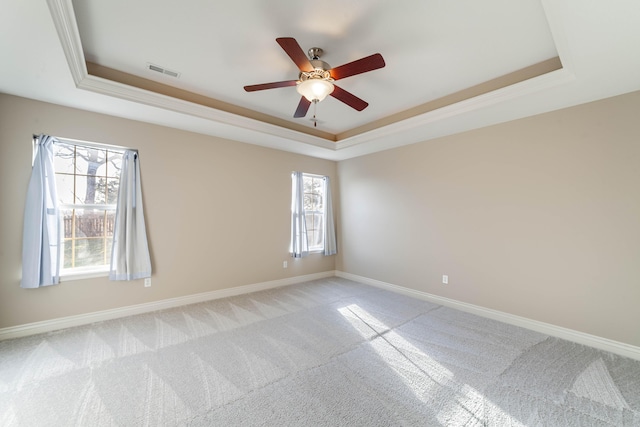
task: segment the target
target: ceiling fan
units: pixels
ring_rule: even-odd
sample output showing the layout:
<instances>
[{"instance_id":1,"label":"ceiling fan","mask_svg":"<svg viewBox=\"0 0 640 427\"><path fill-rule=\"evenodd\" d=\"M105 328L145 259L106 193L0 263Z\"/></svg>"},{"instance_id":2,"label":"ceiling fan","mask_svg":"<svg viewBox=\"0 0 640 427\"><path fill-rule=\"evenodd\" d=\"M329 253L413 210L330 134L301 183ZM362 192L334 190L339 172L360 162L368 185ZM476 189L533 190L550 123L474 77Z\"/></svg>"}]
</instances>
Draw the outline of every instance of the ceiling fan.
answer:
<instances>
[{"instance_id":1,"label":"ceiling fan","mask_svg":"<svg viewBox=\"0 0 640 427\"><path fill-rule=\"evenodd\" d=\"M290 37L276 38L277 42L298 67L300 71L298 80L292 80L245 86L245 91L250 92L283 87L296 86L297 90L302 96L294 114L295 118L305 117L312 102L316 103L322 101L328 94L358 111L362 111L367 107L368 103L334 84L337 80L385 67L384 58L378 53L357 60L332 69L326 62L320 60L323 50L316 47L309 49L308 58L296 40Z\"/></svg>"}]
</instances>

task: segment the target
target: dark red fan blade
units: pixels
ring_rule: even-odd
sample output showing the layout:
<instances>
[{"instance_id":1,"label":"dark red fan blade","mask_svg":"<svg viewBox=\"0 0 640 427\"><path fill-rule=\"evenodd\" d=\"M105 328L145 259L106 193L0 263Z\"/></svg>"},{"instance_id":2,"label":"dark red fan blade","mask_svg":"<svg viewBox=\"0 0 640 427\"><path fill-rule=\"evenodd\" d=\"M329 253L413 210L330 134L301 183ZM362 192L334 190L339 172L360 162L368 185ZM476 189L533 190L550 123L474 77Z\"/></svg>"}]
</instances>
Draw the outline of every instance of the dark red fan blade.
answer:
<instances>
[{"instance_id":1,"label":"dark red fan blade","mask_svg":"<svg viewBox=\"0 0 640 427\"><path fill-rule=\"evenodd\" d=\"M294 118L298 118L305 117L307 113L310 106L311 102L307 100L303 95L294 114Z\"/></svg>"},{"instance_id":2,"label":"dark red fan blade","mask_svg":"<svg viewBox=\"0 0 640 427\"><path fill-rule=\"evenodd\" d=\"M310 62L307 56L302 49L298 43L294 38L288 37L283 38L277 38L276 41L299 68L301 72L302 71L308 72L313 71L314 68Z\"/></svg>"},{"instance_id":3,"label":"dark red fan blade","mask_svg":"<svg viewBox=\"0 0 640 427\"><path fill-rule=\"evenodd\" d=\"M286 81L276 82L261 84L254 85L244 86L244 90L248 92L257 91L275 88L286 87L291 86L295 86L297 82L296 80Z\"/></svg>"},{"instance_id":4,"label":"dark red fan blade","mask_svg":"<svg viewBox=\"0 0 640 427\"><path fill-rule=\"evenodd\" d=\"M385 62L381 54L377 53L367 57L342 65L330 70L331 77L335 80L341 79L381 68L385 67Z\"/></svg>"},{"instance_id":5,"label":"dark red fan blade","mask_svg":"<svg viewBox=\"0 0 640 427\"><path fill-rule=\"evenodd\" d=\"M335 98L339 100L358 111L364 110L368 105L368 103L359 98L347 91L339 87L334 85L334 90L330 95Z\"/></svg>"}]
</instances>

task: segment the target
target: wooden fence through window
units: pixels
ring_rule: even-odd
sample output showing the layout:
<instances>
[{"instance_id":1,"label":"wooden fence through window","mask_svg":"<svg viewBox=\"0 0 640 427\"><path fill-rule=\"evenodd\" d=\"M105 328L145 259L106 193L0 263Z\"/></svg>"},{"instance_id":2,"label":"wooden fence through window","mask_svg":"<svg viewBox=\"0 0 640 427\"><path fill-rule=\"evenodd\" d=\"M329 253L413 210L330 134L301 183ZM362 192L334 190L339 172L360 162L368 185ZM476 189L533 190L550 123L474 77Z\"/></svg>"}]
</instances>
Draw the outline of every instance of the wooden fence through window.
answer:
<instances>
[{"instance_id":1,"label":"wooden fence through window","mask_svg":"<svg viewBox=\"0 0 640 427\"><path fill-rule=\"evenodd\" d=\"M115 217L112 215L105 215L103 211L102 213L84 213L75 217L76 233L75 238L113 236ZM63 219L64 227L64 234L65 238L71 238L73 235L73 215L65 215Z\"/></svg>"}]
</instances>

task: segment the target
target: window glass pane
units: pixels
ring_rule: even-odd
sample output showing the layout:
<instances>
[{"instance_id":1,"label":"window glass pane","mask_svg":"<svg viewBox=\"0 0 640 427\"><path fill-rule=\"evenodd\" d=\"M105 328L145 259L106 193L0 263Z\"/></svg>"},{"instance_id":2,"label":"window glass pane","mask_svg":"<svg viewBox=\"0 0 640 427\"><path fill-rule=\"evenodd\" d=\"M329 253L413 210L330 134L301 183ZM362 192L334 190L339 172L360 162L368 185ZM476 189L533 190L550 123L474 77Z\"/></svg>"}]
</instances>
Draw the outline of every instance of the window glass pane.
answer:
<instances>
[{"instance_id":1,"label":"window glass pane","mask_svg":"<svg viewBox=\"0 0 640 427\"><path fill-rule=\"evenodd\" d=\"M305 211L305 221L307 232L308 233L312 232L315 228L314 223L314 214L307 211L306 213Z\"/></svg>"},{"instance_id":2,"label":"window glass pane","mask_svg":"<svg viewBox=\"0 0 640 427\"><path fill-rule=\"evenodd\" d=\"M119 188L119 178L108 178L106 184L106 198L107 196L106 204L117 204L117 200Z\"/></svg>"},{"instance_id":3,"label":"window glass pane","mask_svg":"<svg viewBox=\"0 0 640 427\"><path fill-rule=\"evenodd\" d=\"M122 160L122 153L115 152L111 151L107 151L107 160L104 165L105 171L104 175L108 177L119 177L121 168Z\"/></svg>"},{"instance_id":4,"label":"window glass pane","mask_svg":"<svg viewBox=\"0 0 640 427\"><path fill-rule=\"evenodd\" d=\"M307 230L307 232L308 246L309 250L315 250L314 243L316 239L315 235L315 231L311 230Z\"/></svg>"},{"instance_id":5,"label":"window glass pane","mask_svg":"<svg viewBox=\"0 0 640 427\"><path fill-rule=\"evenodd\" d=\"M104 236L104 211L94 210L86 210L78 209L76 211L75 226L76 238L83 237L97 237Z\"/></svg>"},{"instance_id":6,"label":"window glass pane","mask_svg":"<svg viewBox=\"0 0 640 427\"><path fill-rule=\"evenodd\" d=\"M77 147L76 164L76 173L81 174L87 174L88 170L87 151L81 147Z\"/></svg>"},{"instance_id":7,"label":"window glass pane","mask_svg":"<svg viewBox=\"0 0 640 427\"><path fill-rule=\"evenodd\" d=\"M95 175L101 177L106 177L107 175L107 166L106 161L98 164L96 169L95 170Z\"/></svg>"},{"instance_id":8,"label":"window glass pane","mask_svg":"<svg viewBox=\"0 0 640 427\"><path fill-rule=\"evenodd\" d=\"M97 187L99 175L105 176L105 172L99 173L99 168L104 165L106 158L106 150L102 150L88 147L82 147L78 146L76 150L76 163L78 167L78 174L83 176L77 178L77 186L76 193L77 199L86 204L104 203L105 199L103 187L102 194Z\"/></svg>"},{"instance_id":9,"label":"window glass pane","mask_svg":"<svg viewBox=\"0 0 640 427\"><path fill-rule=\"evenodd\" d=\"M75 182L75 193L74 204L84 204L87 196L87 175L76 175Z\"/></svg>"},{"instance_id":10,"label":"window glass pane","mask_svg":"<svg viewBox=\"0 0 640 427\"><path fill-rule=\"evenodd\" d=\"M108 211L76 209L65 209L61 210L64 229L63 256L62 264L63 268L70 268L94 265L102 265L110 263L114 219L115 221L115 211Z\"/></svg>"},{"instance_id":11,"label":"window glass pane","mask_svg":"<svg viewBox=\"0 0 640 427\"><path fill-rule=\"evenodd\" d=\"M116 211L112 210L110 211L106 211L105 210L106 214L105 235L110 239L107 240L111 241L112 236L113 238L115 219L115 212Z\"/></svg>"},{"instance_id":12,"label":"window glass pane","mask_svg":"<svg viewBox=\"0 0 640 427\"><path fill-rule=\"evenodd\" d=\"M73 229L73 209L60 209L60 215L62 219L62 224L63 224L62 228L63 238L67 239L72 237Z\"/></svg>"},{"instance_id":13,"label":"window glass pane","mask_svg":"<svg viewBox=\"0 0 640 427\"><path fill-rule=\"evenodd\" d=\"M308 237L308 244L310 248L316 250L323 247L323 215L319 213L306 212L305 217L306 224Z\"/></svg>"},{"instance_id":14,"label":"window glass pane","mask_svg":"<svg viewBox=\"0 0 640 427\"><path fill-rule=\"evenodd\" d=\"M106 150L89 147L76 146L76 154L77 172L80 173L90 175L95 175L98 169L106 160Z\"/></svg>"},{"instance_id":15,"label":"window glass pane","mask_svg":"<svg viewBox=\"0 0 640 427\"><path fill-rule=\"evenodd\" d=\"M112 249L113 240L111 238L107 238L105 241L105 254L104 264L110 264Z\"/></svg>"},{"instance_id":16,"label":"window glass pane","mask_svg":"<svg viewBox=\"0 0 640 427\"><path fill-rule=\"evenodd\" d=\"M313 204L312 195L310 194L305 194L304 197L304 207L305 211L312 210L313 210Z\"/></svg>"},{"instance_id":17,"label":"window glass pane","mask_svg":"<svg viewBox=\"0 0 640 427\"><path fill-rule=\"evenodd\" d=\"M54 169L56 173L64 173L73 174L74 172L75 161L74 158L75 153L74 150L74 146L71 146L63 144L57 144L54 157Z\"/></svg>"},{"instance_id":18,"label":"window glass pane","mask_svg":"<svg viewBox=\"0 0 640 427\"><path fill-rule=\"evenodd\" d=\"M65 239L63 243L62 253L63 255L63 259L62 268L72 268L73 266L72 262L73 258L72 254L73 246L73 240L69 240Z\"/></svg>"},{"instance_id":19,"label":"window glass pane","mask_svg":"<svg viewBox=\"0 0 640 427\"><path fill-rule=\"evenodd\" d=\"M76 203L87 204L105 204L105 185L99 186L99 181L100 179L93 175L77 175L76 182Z\"/></svg>"},{"instance_id":20,"label":"window glass pane","mask_svg":"<svg viewBox=\"0 0 640 427\"><path fill-rule=\"evenodd\" d=\"M106 204L106 199L107 179L104 177L94 177L93 179L95 195L94 196L94 202L97 204Z\"/></svg>"},{"instance_id":21,"label":"window glass pane","mask_svg":"<svg viewBox=\"0 0 640 427\"><path fill-rule=\"evenodd\" d=\"M312 190L314 193L318 193L322 191L322 180L318 178L312 178Z\"/></svg>"},{"instance_id":22,"label":"window glass pane","mask_svg":"<svg viewBox=\"0 0 640 427\"><path fill-rule=\"evenodd\" d=\"M324 218L323 214L324 202L324 181L322 177L318 177L307 175L303 175L304 191L304 201L305 217L308 239L309 250L322 250L324 247Z\"/></svg>"},{"instance_id":23,"label":"window glass pane","mask_svg":"<svg viewBox=\"0 0 640 427\"><path fill-rule=\"evenodd\" d=\"M56 174L56 189L58 197L58 202L61 204L74 204L74 175L68 175Z\"/></svg>"},{"instance_id":24,"label":"window glass pane","mask_svg":"<svg viewBox=\"0 0 640 427\"><path fill-rule=\"evenodd\" d=\"M317 229L317 237L316 239L317 245L323 248L324 246L324 218L322 214L318 214Z\"/></svg>"},{"instance_id":25,"label":"window glass pane","mask_svg":"<svg viewBox=\"0 0 640 427\"><path fill-rule=\"evenodd\" d=\"M313 197L313 210L318 211L322 209L322 195L320 194L314 194Z\"/></svg>"},{"instance_id":26,"label":"window glass pane","mask_svg":"<svg viewBox=\"0 0 640 427\"><path fill-rule=\"evenodd\" d=\"M104 239L97 238L99 239L79 239L75 241L75 263L74 267L81 267L95 265L105 265L105 256Z\"/></svg>"}]
</instances>

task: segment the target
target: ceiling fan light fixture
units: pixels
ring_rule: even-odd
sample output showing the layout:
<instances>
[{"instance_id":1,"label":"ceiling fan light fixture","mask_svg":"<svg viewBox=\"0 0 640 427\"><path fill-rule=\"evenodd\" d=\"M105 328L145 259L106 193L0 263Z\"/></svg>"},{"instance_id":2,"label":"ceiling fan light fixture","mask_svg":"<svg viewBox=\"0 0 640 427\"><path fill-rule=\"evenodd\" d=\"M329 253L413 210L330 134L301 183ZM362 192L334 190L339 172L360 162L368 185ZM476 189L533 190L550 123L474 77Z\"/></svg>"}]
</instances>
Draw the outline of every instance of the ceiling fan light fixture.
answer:
<instances>
[{"instance_id":1,"label":"ceiling fan light fixture","mask_svg":"<svg viewBox=\"0 0 640 427\"><path fill-rule=\"evenodd\" d=\"M297 86L297 91L309 101L312 102L320 102L333 92L335 86L330 81L319 78L312 78L301 81Z\"/></svg>"},{"instance_id":2,"label":"ceiling fan light fixture","mask_svg":"<svg viewBox=\"0 0 640 427\"><path fill-rule=\"evenodd\" d=\"M377 53L343 65L333 68L328 64L320 59L323 50L316 47L311 48L308 53L308 58L296 40L291 37L280 37L275 40L298 68L300 72L297 80L291 80L244 86L245 91L250 92L276 88L296 86L297 92L302 95L293 117L298 118L305 117L311 104L315 105L330 95L357 111L362 111L368 106L366 102L338 86L334 86L334 81L371 71L384 67L385 63L381 55Z\"/></svg>"}]
</instances>

